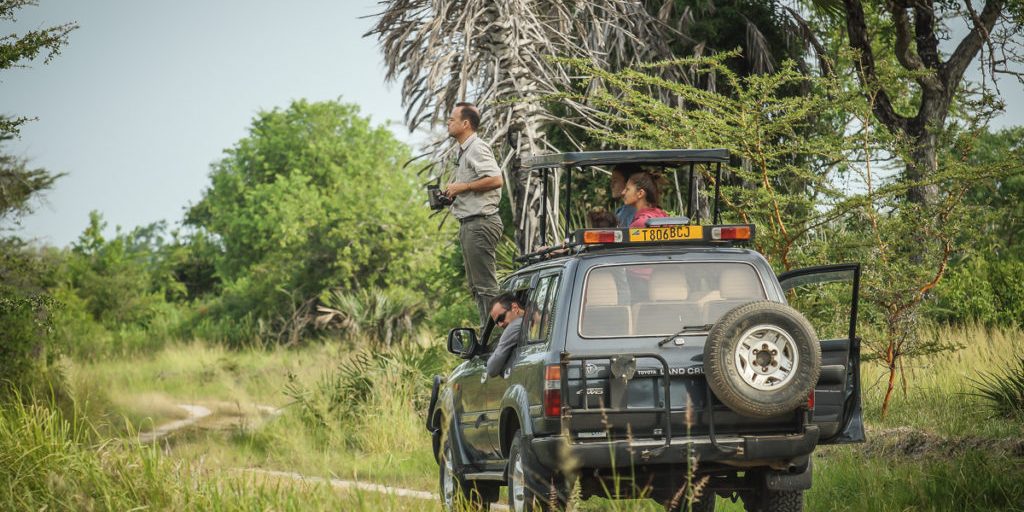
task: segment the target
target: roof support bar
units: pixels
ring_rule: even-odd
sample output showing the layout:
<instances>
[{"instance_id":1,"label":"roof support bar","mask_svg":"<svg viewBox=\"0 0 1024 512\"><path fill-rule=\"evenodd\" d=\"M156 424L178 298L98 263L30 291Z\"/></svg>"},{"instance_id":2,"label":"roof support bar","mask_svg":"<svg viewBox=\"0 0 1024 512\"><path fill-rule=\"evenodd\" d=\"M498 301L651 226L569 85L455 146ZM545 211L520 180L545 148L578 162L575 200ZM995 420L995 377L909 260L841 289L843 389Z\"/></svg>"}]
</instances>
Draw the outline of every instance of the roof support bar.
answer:
<instances>
[{"instance_id":1,"label":"roof support bar","mask_svg":"<svg viewBox=\"0 0 1024 512\"><path fill-rule=\"evenodd\" d=\"M690 161L689 166L688 177L687 181L688 185L687 200L686 216L689 218L693 218L692 212L693 208L693 197L694 185L693 181L694 175L694 163Z\"/></svg>"},{"instance_id":2,"label":"roof support bar","mask_svg":"<svg viewBox=\"0 0 1024 512\"><path fill-rule=\"evenodd\" d=\"M721 170L721 163L716 163L715 192L715 199L713 217L713 223L716 224L720 223L720 209L719 205L721 197L720 194Z\"/></svg>"},{"instance_id":3,"label":"roof support bar","mask_svg":"<svg viewBox=\"0 0 1024 512\"><path fill-rule=\"evenodd\" d=\"M573 173L571 168L567 170L566 182L565 217L564 223L565 227L564 232L567 238L572 231L571 228L571 216L572 180Z\"/></svg>"},{"instance_id":4,"label":"roof support bar","mask_svg":"<svg viewBox=\"0 0 1024 512\"><path fill-rule=\"evenodd\" d=\"M540 233L540 245L547 245L546 234L547 236L548 207L548 196L549 198L548 188L549 168L544 168L541 173L542 187L542 217Z\"/></svg>"}]
</instances>

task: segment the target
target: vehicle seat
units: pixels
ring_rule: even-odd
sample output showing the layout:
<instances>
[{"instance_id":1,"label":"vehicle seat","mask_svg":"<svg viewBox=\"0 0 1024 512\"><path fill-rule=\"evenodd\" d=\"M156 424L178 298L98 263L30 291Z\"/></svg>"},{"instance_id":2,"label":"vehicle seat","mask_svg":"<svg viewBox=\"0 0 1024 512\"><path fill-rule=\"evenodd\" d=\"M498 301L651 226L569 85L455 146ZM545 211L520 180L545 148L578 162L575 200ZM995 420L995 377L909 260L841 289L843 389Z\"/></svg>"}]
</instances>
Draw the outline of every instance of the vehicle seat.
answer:
<instances>
[{"instance_id":1,"label":"vehicle seat","mask_svg":"<svg viewBox=\"0 0 1024 512\"><path fill-rule=\"evenodd\" d=\"M603 337L625 336L632 333L630 307L627 305L619 305L619 294L618 285L610 272L596 271L589 276L581 326L582 334L586 336Z\"/></svg>"},{"instance_id":2,"label":"vehicle seat","mask_svg":"<svg viewBox=\"0 0 1024 512\"><path fill-rule=\"evenodd\" d=\"M689 287L685 276L679 267L666 265L656 265L650 276L650 302L646 302L635 304L634 332L654 335L675 333L685 326L701 324L701 310L698 304L688 301Z\"/></svg>"},{"instance_id":3,"label":"vehicle seat","mask_svg":"<svg viewBox=\"0 0 1024 512\"><path fill-rule=\"evenodd\" d=\"M765 295L758 282L756 276L752 270L744 267L733 266L733 268L723 268L719 277L718 299L708 300L703 304L705 311L705 323L715 323L727 312L743 304L763 299Z\"/></svg>"}]
</instances>

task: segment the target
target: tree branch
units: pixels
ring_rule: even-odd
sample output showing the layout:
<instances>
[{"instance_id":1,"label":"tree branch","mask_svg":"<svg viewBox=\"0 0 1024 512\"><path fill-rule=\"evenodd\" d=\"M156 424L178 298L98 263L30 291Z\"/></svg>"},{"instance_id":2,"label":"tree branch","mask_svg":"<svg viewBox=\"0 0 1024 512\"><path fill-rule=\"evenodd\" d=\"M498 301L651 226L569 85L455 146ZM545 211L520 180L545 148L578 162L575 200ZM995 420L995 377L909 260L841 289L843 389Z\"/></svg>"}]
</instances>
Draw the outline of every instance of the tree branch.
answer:
<instances>
[{"instance_id":1,"label":"tree branch","mask_svg":"<svg viewBox=\"0 0 1024 512\"><path fill-rule=\"evenodd\" d=\"M844 0L844 7L846 12L847 28L850 46L859 52L859 64L857 72L863 86L871 90L876 90L876 100L872 106L873 111L880 122L892 131L901 133L906 131L908 119L896 113L888 95L879 82L875 65L874 57L869 39L863 6L860 0Z\"/></svg>"},{"instance_id":2,"label":"tree branch","mask_svg":"<svg viewBox=\"0 0 1024 512\"><path fill-rule=\"evenodd\" d=\"M917 52L926 67L931 70L938 70L941 64L938 51L938 40L935 32L936 28L936 20L934 8L930 0L915 0L913 7L915 15L915 38L917 46Z\"/></svg>"},{"instance_id":3,"label":"tree branch","mask_svg":"<svg viewBox=\"0 0 1024 512\"><path fill-rule=\"evenodd\" d=\"M949 87L960 82L967 67L980 50L983 44L988 39L995 24L1004 7L1005 0L987 0L982 12L974 21L974 27L960 43L945 64L941 66L940 77L943 83L947 85L946 93L951 99L954 87Z\"/></svg>"}]
</instances>

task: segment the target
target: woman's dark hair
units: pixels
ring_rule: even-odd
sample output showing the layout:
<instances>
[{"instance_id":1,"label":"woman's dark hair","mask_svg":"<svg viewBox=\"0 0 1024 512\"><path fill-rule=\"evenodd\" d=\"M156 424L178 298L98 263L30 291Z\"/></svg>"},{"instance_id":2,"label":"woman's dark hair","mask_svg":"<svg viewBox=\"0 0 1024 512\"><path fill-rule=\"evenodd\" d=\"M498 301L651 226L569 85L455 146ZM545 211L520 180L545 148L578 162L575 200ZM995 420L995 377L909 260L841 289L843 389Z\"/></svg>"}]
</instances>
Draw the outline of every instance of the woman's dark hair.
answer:
<instances>
[{"instance_id":1,"label":"woman's dark hair","mask_svg":"<svg viewBox=\"0 0 1024 512\"><path fill-rule=\"evenodd\" d=\"M660 203L659 186L660 176L647 171L640 171L629 176L628 181L632 181L638 190L645 190L645 198L648 204L652 207L660 207Z\"/></svg>"}]
</instances>

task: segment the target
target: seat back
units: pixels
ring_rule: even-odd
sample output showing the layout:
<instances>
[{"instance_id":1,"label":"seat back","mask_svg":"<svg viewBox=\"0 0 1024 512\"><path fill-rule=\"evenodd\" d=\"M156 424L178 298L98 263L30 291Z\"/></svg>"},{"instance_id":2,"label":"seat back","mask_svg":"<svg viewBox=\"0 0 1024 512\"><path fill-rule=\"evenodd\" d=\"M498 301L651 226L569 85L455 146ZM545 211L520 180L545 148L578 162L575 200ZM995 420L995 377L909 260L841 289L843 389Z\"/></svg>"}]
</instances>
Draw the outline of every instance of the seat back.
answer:
<instances>
[{"instance_id":1,"label":"seat back","mask_svg":"<svg viewBox=\"0 0 1024 512\"><path fill-rule=\"evenodd\" d=\"M763 299L765 296L752 270L744 267L735 266L731 268L724 268L720 273L718 290L720 299L716 300L711 300L704 303L705 317L705 323L715 323L725 314L735 308L751 302Z\"/></svg>"},{"instance_id":2,"label":"seat back","mask_svg":"<svg viewBox=\"0 0 1024 512\"><path fill-rule=\"evenodd\" d=\"M634 333L649 335L669 334L679 331L683 326L700 324L701 310L699 305L688 301L689 287L685 276L677 266L662 265L655 266L650 276L649 291L650 301L634 304Z\"/></svg>"},{"instance_id":3,"label":"seat back","mask_svg":"<svg viewBox=\"0 0 1024 512\"><path fill-rule=\"evenodd\" d=\"M603 337L626 336L632 333L630 307L626 305L619 305L619 293L618 286L613 275L609 272L595 271L588 278L587 289L581 322L581 333L588 337Z\"/></svg>"}]
</instances>

